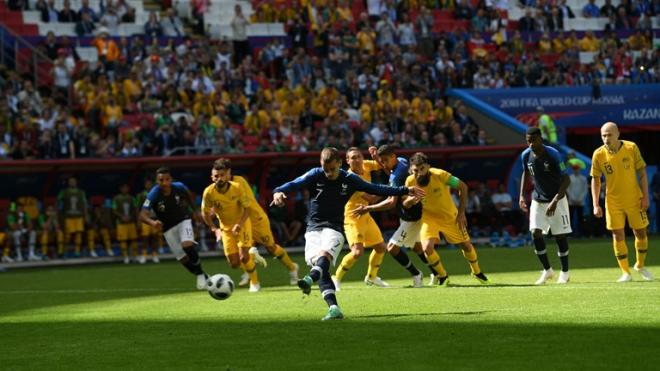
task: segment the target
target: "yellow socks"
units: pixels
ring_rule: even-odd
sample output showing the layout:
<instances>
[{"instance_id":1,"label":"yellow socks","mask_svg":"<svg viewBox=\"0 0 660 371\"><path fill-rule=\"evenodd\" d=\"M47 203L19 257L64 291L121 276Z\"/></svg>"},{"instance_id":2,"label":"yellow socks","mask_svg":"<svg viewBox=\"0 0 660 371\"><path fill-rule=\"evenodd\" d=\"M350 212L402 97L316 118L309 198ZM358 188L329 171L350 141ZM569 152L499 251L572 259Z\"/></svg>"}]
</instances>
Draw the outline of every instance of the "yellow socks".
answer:
<instances>
[{"instance_id":1,"label":"yellow socks","mask_svg":"<svg viewBox=\"0 0 660 371\"><path fill-rule=\"evenodd\" d=\"M614 240L613 245L614 243L614 252L617 259L617 262L619 266L624 273L630 273L628 258L628 250L625 241L618 241Z\"/></svg>"},{"instance_id":2,"label":"yellow socks","mask_svg":"<svg viewBox=\"0 0 660 371\"><path fill-rule=\"evenodd\" d=\"M286 250L281 247L281 246L277 244L276 243L275 248L273 255L290 271L294 271L296 268L290 258Z\"/></svg>"},{"instance_id":3,"label":"yellow socks","mask_svg":"<svg viewBox=\"0 0 660 371\"><path fill-rule=\"evenodd\" d=\"M340 265L337 269L335 275L337 279L341 281L348 270L350 270L357 260L354 256L353 252L349 252L348 254L344 256Z\"/></svg>"},{"instance_id":4,"label":"yellow socks","mask_svg":"<svg viewBox=\"0 0 660 371\"><path fill-rule=\"evenodd\" d=\"M123 257L128 257L128 246L126 241L124 239L123 241L119 241L119 244L122 254Z\"/></svg>"},{"instance_id":5,"label":"yellow socks","mask_svg":"<svg viewBox=\"0 0 660 371\"><path fill-rule=\"evenodd\" d=\"M81 249L82 243L82 234L80 233L76 233L74 238L75 250L76 253L79 254Z\"/></svg>"},{"instance_id":6,"label":"yellow socks","mask_svg":"<svg viewBox=\"0 0 660 371\"><path fill-rule=\"evenodd\" d=\"M248 273L251 285L252 284L257 284L259 283L258 276L256 270L256 266L253 258L250 255L250 258L247 263L241 263L241 268L247 273Z\"/></svg>"},{"instance_id":7,"label":"yellow socks","mask_svg":"<svg viewBox=\"0 0 660 371\"><path fill-rule=\"evenodd\" d=\"M427 257L428 265L432 268L437 272L439 277L445 277L448 275L442 263L441 263L439 255L434 251L430 252L432 253L425 256Z\"/></svg>"},{"instance_id":8,"label":"yellow socks","mask_svg":"<svg viewBox=\"0 0 660 371\"><path fill-rule=\"evenodd\" d=\"M111 241L109 231L106 229L101 229L100 233L102 238L105 249L107 251L111 250Z\"/></svg>"},{"instance_id":9,"label":"yellow socks","mask_svg":"<svg viewBox=\"0 0 660 371\"><path fill-rule=\"evenodd\" d=\"M643 239L637 239L636 237L635 241L636 257L636 262L635 266L638 268L643 268L645 264L645 259L647 254L648 248L648 238Z\"/></svg>"},{"instance_id":10,"label":"yellow socks","mask_svg":"<svg viewBox=\"0 0 660 371\"><path fill-rule=\"evenodd\" d=\"M371 251L369 258L369 266L367 274L369 279L372 280L378 276L378 272L383 260L384 256L384 252L378 253L375 249Z\"/></svg>"},{"instance_id":11,"label":"yellow socks","mask_svg":"<svg viewBox=\"0 0 660 371\"><path fill-rule=\"evenodd\" d=\"M478 263L476 250L474 247L469 251L471 252L465 252L465 250L462 250L463 255L468 262L470 266L472 273L473 274L477 274L481 273L480 268Z\"/></svg>"}]
</instances>

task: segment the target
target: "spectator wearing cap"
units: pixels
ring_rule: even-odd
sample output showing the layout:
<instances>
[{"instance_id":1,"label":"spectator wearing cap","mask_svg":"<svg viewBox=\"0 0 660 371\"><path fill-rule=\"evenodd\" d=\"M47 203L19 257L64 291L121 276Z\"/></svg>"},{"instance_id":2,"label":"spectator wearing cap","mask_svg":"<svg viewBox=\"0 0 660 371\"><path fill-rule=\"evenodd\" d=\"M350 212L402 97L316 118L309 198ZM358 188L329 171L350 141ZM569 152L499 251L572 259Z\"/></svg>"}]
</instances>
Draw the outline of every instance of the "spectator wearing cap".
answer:
<instances>
[{"instance_id":1,"label":"spectator wearing cap","mask_svg":"<svg viewBox=\"0 0 660 371\"><path fill-rule=\"evenodd\" d=\"M119 49L115 41L109 38L109 33L107 28L101 27L98 32L98 36L94 39L92 43L96 48L98 53L98 57L102 64L103 64L106 71L113 71L115 63L118 61L120 53L119 54Z\"/></svg>"}]
</instances>

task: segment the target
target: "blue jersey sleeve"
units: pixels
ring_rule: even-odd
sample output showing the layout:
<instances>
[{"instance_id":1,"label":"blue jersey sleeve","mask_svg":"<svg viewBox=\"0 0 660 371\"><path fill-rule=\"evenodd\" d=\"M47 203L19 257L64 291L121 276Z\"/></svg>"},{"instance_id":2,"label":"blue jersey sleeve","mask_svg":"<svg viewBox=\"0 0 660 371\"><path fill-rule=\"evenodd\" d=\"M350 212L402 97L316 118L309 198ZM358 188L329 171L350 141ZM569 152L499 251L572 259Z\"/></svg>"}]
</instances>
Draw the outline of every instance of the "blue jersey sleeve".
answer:
<instances>
[{"instance_id":1,"label":"blue jersey sleeve","mask_svg":"<svg viewBox=\"0 0 660 371\"><path fill-rule=\"evenodd\" d=\"M549 157L555 166L559 169L559 173L562 175L570 175L570 174L567 170L564 162L561 157L560 153L555 149L551 147L546 147L547 152L548 150Z\"/></svg>"},{"instance_id":2,"label":"blue jersey sleeve","mask_svg":"<svg viewBox=\"0 0 660 371\"><path fill-rule=\"evenodd\" d=\"M188 188L183 183L179 182L173 182L172 184L172 188L175 190L180 191L178 192L188 193L190 192Z\"/></svg>"},{"instance_id":3,"label":"blue jersey sleeve","mask_svg":"<svg viewBox=\"0 0 660 371\"><path fill-rule=\"evenodd\" d=\"M142 209L148 210L152 208L151 204L155 203L160 190L158 185L156 185L149 191L144 202L142 206Z\"/></svg>"},{"instance_id":4,"label":"blue jersey sleeve","mask_svg":"<svg viewBox=\"0 0 660 371\"><path fill-rule=\"evenodd\" d=\"M355 174L349 173L346 177L346 181L350 184L353 189L357 191L361 191L369 194L385 196L399 196L408 194L408 187L393 187L367 182L365 181Z\"/></svg>"},{"instance_id":5,"label":"blue jersey sleeve","mask_svg":"<svg viewBox=\"0 0 660 371\"><path fill-rule=\"evenodd\" d=\"M527 163L530 149L528 147L527 149L523 151L520 157L522 165L523 171L527 171Z\"/></svg>"},{"instance_id":6,"label":"blue jersey sleeve","mask_svg":"<svg viewBox=\"0 0 660 371\"><path fill-rule=\"evenodd\" d=\"M315 181L320 173L323 171L319 168L314 168L301 176L274 189L273 192L275 193L279 192L286 193L290 193L301 189Z\"/></svg>"},{"instance_id":7,"label":"blue jersey sleeve","mask_svg":"<svg viewBox=\"0 0 660 371\"><path fill-rule=\"evenodd\" d=\"M395 187L400 186L404 186L406 179L408 175L408 163L406 159L402 158L397 158L398 164L390 175L389 181L389 185Z\"/></svg>"}]
</instances>

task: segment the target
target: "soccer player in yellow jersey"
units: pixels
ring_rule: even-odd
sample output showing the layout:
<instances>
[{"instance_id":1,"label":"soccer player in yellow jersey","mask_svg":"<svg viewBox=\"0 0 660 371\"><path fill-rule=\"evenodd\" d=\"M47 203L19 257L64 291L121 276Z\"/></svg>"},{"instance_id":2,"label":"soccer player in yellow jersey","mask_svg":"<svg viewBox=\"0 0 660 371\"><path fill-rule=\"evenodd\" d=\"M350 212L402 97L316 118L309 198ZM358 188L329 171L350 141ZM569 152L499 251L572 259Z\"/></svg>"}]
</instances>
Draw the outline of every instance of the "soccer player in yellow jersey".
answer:
<instances>
[{"instance_id":1,"label":"soccer player in yellow jersey","mask_svg":"<svg viewBox=\"0 0 660 371\"><path fill-rule=\"evenodd\" d=\"M256 270L256 266L253 258L248 251L252 244L251 227L249 219L249 204L247 196L238 183L230 181L228 171L220 164L214 163L211 176L214 183L208 186L203 192L201 209L204 222L216 236L216 242L222 240L225 256L232 268L240 267L249 274L250 284L249 292L257 292L261 289ZM213 213L217 218L219 222L219 228L213 221Z\"/></svg>"},{"instance_id":2,"label":"soccer player in yellow jersey","mask_svg":"<svg viewBox=\"0 0 660 371\"><path fill-rule=\"evenodd\" d=\"M447 171L436 168L431 168L426 155L418 151L410 159L410 175L406 180L406 186L420 186L427 195L423 198L409 196L404 201L404 206L411 206L417 203L422 202L422 223L420 233L423 248L427 254L429 264L435 263L429 254L439 242L439 234L442 233L448 243L459 245L470 266L473 275L480 283L485 284L489 282L487 277L481 271L478 263L476 250L470 241L470 237L467 231L467 222L465 214L465 209L467 202L467 185ZM444 286L448 284L448 275L438 257L438 264L432 266L438 273L438 284ZM458 210L451 198L450 188L459 190L460 204Z\"/></svg>"},{"instance_id":3,"label":"soccer player in yellow jersey","mask_svg":"<svg viewBox=\"0 0 660 371\"><path fill-rule=\"evenodd\" d=\"M247 197L252 239L256 244L264 246L268 252L281 262L289 272L290 280L290 285L297 285L298 277L298 265L291 260L286 250L277 244L271 230L269 218L256 199L251 187L244 177L236 175L232 175L231 168L231 161L226 158L218 158L214 164L214 168L223 169L228 173L229 179L239 185ZM256 247L252 247L249 251L255 260L266 266L265 260L260 256Z\"/></svg>"},{"instance_id":4,"label":"soccer player in yellow jersey","mask_svg":"<svg viewBox=\"0 0 660 371\"><path fill-rule=\"evenodd\" d=\"M626 219L635 236L636 262L634 269L639 272L644 280L650 281L654 278L644 265L648 247L648 242L646 229L649 223L647 215L649 204L648 182L646 172L646 165L636 144L632 142L620 140L618 128L614 122L607 122L601 128L601 138L604 145L595 150L592 157L591 179L591 188L594 215L599 218L603 216L603 211L599 203L599 197L601 189L601 176L605 175L606 183L605 212L607 229L612 232L615 256L623 273L617 282L627 282L632 280L630 273L624 230Z\"/></svg>"},{"instance_id":5,"label":"soccer player in yellow jersey","mask_svg":"<svg viewBox=\"0 0 660 371\"><path fill-rule=\"evenodd\" d=\"M343 258L332 279L337 291L340 290L341 280L348 271L364 253L365 247L373 249L369 257L369 267L364 282L369 286L387 287L391 286L377 275L386 251L386 247L380 229L369 213L365 213L361 215L355 215L351 212L361 205L368 205L373 198L363 192L355 192L349 199L344 208L344 231L351 251ZM355 147L350 147L345 155L350 168L348 173L354 173L367 182L371 182L371 171L380 171L380 165L374 160L365 160L360 150Z\"/></svg>"}]
</instances>

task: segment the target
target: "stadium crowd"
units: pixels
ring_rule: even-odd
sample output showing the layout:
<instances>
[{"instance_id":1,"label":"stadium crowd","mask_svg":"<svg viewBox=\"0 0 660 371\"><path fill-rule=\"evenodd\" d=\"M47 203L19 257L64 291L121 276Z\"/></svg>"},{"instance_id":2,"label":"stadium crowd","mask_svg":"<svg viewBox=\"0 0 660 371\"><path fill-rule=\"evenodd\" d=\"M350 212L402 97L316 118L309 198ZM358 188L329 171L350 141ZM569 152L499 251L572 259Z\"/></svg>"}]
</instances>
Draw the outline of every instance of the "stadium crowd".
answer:
<instances>
[{"instance_id":1,"label":"stadium crowd","mask_svg":"<svg viewBox=\"0 0 660 371\"><path fill-rule=\"evenodd\" d=\"M99 62L81 62L74 47L75 41L49 33L40 47L53 62L51 87L34 86L30 78L0 65L0 158L21 159L96 158L179 154L308 151L328 146L364 148L386 142L405 148L456 145L484 145L491 142L460 101L448 106L445 93L448 88L487 88L656 82L660 51L651 49L652 34L643 15L657 15L657 2L640 1L634 6L619 5L639 28L626 40L619 40L611 27L599 38L589 31L580 39L574 31L565 34L555 18L570 17L559 2L524 2L538 16L518 21L517 30L507 34L506 1L479 3L475 8L465 1L400 1L368 2L364 12L355 20L350 2L341 0L333 7L328 1L255 3L255 13L248 21L238 6L232 24L236 41L210 39L203 27L193 27L196 34L186 33L183 21L170 9L159 19L154 12L145 26L144 36L114 38L116 22L121 22L131 8L122 1L105 1L97 12L85 0L78 11L54 9L52 1L41 8L44 16L76 14L75 20L88 18L96 35L92 43L98 50ZM282 21L287 24L288 40L274 38L263 47L252 51L241 36L250 22ZM454 20L465 20L468 27L438 32L432 12L442 9ZM580 52L596 52L591 63L580 63ZM544 31L540 39L531 43L529 31ZM15 10L27 6L27 2L16 1ZM193 10L206 3L195 0Z\"/></svg>"}]
</instances>

